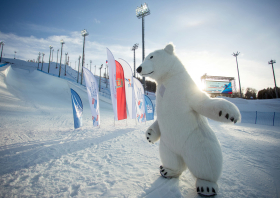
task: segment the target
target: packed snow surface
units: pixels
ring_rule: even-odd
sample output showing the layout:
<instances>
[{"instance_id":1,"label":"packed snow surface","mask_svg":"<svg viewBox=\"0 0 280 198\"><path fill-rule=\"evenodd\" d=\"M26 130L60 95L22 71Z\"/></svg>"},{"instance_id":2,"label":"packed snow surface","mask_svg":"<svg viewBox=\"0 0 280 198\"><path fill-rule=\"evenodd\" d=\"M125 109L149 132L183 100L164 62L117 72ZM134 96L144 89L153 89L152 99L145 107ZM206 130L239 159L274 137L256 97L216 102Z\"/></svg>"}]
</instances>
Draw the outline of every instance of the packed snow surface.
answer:
<instances>
[{"instance_id":1,"label":"packed snow surface","mask_svg":"<svg viewBox=\"0 0 280 198\"><path fill-rule=\"evenodd\" d=\"M24 61L14 61L15 64L0 67L0 197L150 197L198 197L195 187L195 179L187 169L179 178L167 179L161 177L159 171L160 161L158 147L158 143L152 145L147 142L144 134L147 128L151 125L152 121L139 125L133 120L114 121L113 109L109 101L102 97L100 101L100 111L101 127L97 128L92 126L90 109L85 88L70 80L66 80L37 71L35 63L24 63ZM224 124L209 120L211 126L214 130L221 144L224 159L222 176L218 182L220 190L216 197L280 197L280 127L238 123L234 125ZM256 100L228 99L238 106L240 110L249 111L273 111L280 112L280 100ZM74 130L70 88L74 89L80 96L84 104L83 127L79 129Z\"/></svg>"}]
</instances>

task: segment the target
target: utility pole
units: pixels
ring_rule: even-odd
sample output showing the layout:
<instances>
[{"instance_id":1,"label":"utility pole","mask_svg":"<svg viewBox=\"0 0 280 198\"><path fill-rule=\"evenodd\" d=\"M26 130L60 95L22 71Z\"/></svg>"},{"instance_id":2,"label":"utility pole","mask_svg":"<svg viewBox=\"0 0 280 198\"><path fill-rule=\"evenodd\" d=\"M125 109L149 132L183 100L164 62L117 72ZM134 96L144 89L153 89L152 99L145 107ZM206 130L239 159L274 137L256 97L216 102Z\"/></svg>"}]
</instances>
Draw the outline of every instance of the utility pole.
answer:
<instances>
[{"instance_id":1,"label":"utility pole","mask_svg":"<svg viewBox=\"0 0 280 198\"><path fill-rule=\"evenodd\" d=\"M79 78L79 72L80 62L81 56L79 56L78 71L77 82L78 84Z\"/></svg>"},{"instance_id":2,"label":"utility pole","mask_svg":"<svg viewBox=\"0 0 280 198\"><path fill-rule=\"evenodd\" d=\"M273 64L276 63L276 60L271 60L267 63L272 65L273 76L274 76L275 90L276 98L278 98L278 95L276 82L274 70Z\"/></svg>"}]
</instances>

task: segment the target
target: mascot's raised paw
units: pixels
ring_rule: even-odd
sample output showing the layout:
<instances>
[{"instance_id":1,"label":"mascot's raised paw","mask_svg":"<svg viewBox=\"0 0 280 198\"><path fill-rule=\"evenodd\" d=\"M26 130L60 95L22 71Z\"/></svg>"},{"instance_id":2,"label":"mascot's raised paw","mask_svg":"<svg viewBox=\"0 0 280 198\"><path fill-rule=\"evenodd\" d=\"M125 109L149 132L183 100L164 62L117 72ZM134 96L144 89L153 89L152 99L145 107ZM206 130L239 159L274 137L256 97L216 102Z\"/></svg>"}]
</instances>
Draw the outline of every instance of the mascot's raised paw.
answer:
<instances>
[{"instance_id":1,"label":"mascot's raised paw","mask_svg":"<svg viewBox=\"0 0 280 198\"><path fill-rule=\"evenodd\" d=\"M151 143L155 143L159 138L158 134L154 131L152 129L148 129L146 132L146 137L147 141Z\"/></svg>"}]
</instances>

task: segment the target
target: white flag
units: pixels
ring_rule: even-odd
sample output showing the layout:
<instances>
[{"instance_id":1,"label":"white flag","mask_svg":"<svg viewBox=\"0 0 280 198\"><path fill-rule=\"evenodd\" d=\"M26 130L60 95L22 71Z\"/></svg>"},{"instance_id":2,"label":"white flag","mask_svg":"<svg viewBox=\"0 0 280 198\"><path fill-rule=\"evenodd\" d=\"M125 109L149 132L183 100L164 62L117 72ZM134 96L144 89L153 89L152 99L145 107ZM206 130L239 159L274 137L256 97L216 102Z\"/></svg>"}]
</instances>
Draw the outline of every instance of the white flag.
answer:
<instances>
[{"instance_id":1,"label":"white flag","mask_svg":"<svg viewBox=\"0 0 280 198\"><path fill-rule=\"evenodd\" d=\"M117 107L117 98L116 81L116 65L114 57L110 50L107 47L107 58L108 62L109 76L110 87L111 95L112 104L114 112L115 120L118 120Z\"/></svg>"},{"instance_id":2,"label":"white flag","mask_svg":"<svg viewBox=\"0 0 280 198\"><path fill-rule=\"evenodd\" d=\"M84 67L83 69L84 77L86 84L87 91L88 95L89 102L91 109L92 116L93 126L99 126L100 124L100 118L99 103L99 99L98 84L94 76L89 70Z\"/></svg>"},{"instance_id":3,"label":"white flag","mask_svg":"<svg viewBox=\"0 0 280 198\"><path fill-rule=\"evenodd\" d=\"M134 78L134 90L135 94L136 110L137 116L136 114L136 119L137 119L139 123L145 122L146 121L145 106L144 91L143 87L141 83L138 79Z\"/></svg>"},{"instance_id":4,"label":"white flag","mask_svg":"<svg viewBox=\"0 0 280 198\"><path fill-rule=\"evenodd\" d=\"M118 62L122 65L124 72L125 82L125 86L126 98L127 108L129 115L131 119L135 119L136 117L135 99L134 86L133 79L133 75L132 70L130 66L126 61L122 59L118 59Z\"/></svg>"}]
</instances>

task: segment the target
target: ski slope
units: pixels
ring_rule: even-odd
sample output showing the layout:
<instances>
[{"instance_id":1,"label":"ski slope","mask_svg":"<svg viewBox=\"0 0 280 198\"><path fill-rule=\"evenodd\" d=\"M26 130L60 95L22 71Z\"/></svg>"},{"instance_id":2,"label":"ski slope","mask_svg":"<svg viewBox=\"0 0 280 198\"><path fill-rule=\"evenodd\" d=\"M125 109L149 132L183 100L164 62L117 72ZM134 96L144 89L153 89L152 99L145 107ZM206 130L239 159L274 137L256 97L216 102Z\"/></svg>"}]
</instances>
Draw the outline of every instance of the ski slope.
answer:
<instances>
[{"instance_id":1,"label":"ski slope","mask_svg":"<svg viewBox=\"0 0 280 198\"><path fill-rule=\"evenodd\" d=\"M91 115L86 90L83 86L75 83L75 79L66 76L66 80L36 70L36 64L17 60L10 60L15 63L0 68L0 197L146 197L150 198L159 197L198 197L195 188L195 179L187 170L179 178L167 179L162 178L159 173L160 160L158 150L159 144L149 144L145 138L145 131L151 125L152 121L137 126L135 120L119 121L114 123L112 107L108 98L100 96L100 114L101 124L100 128L93 128L91 120ZM220 190L216 197L280 197L280 127L238 123L234 125L228 125L209 120L211 126L214 130L221 144L224 159L222 176L218 182ZM228 99L244 111L279 111L280 100L256 100ZM83 121L83 127L74 131L71 101L70 88L74 89L80 96L84 104Z\"/></svg>"}]
</instances>

